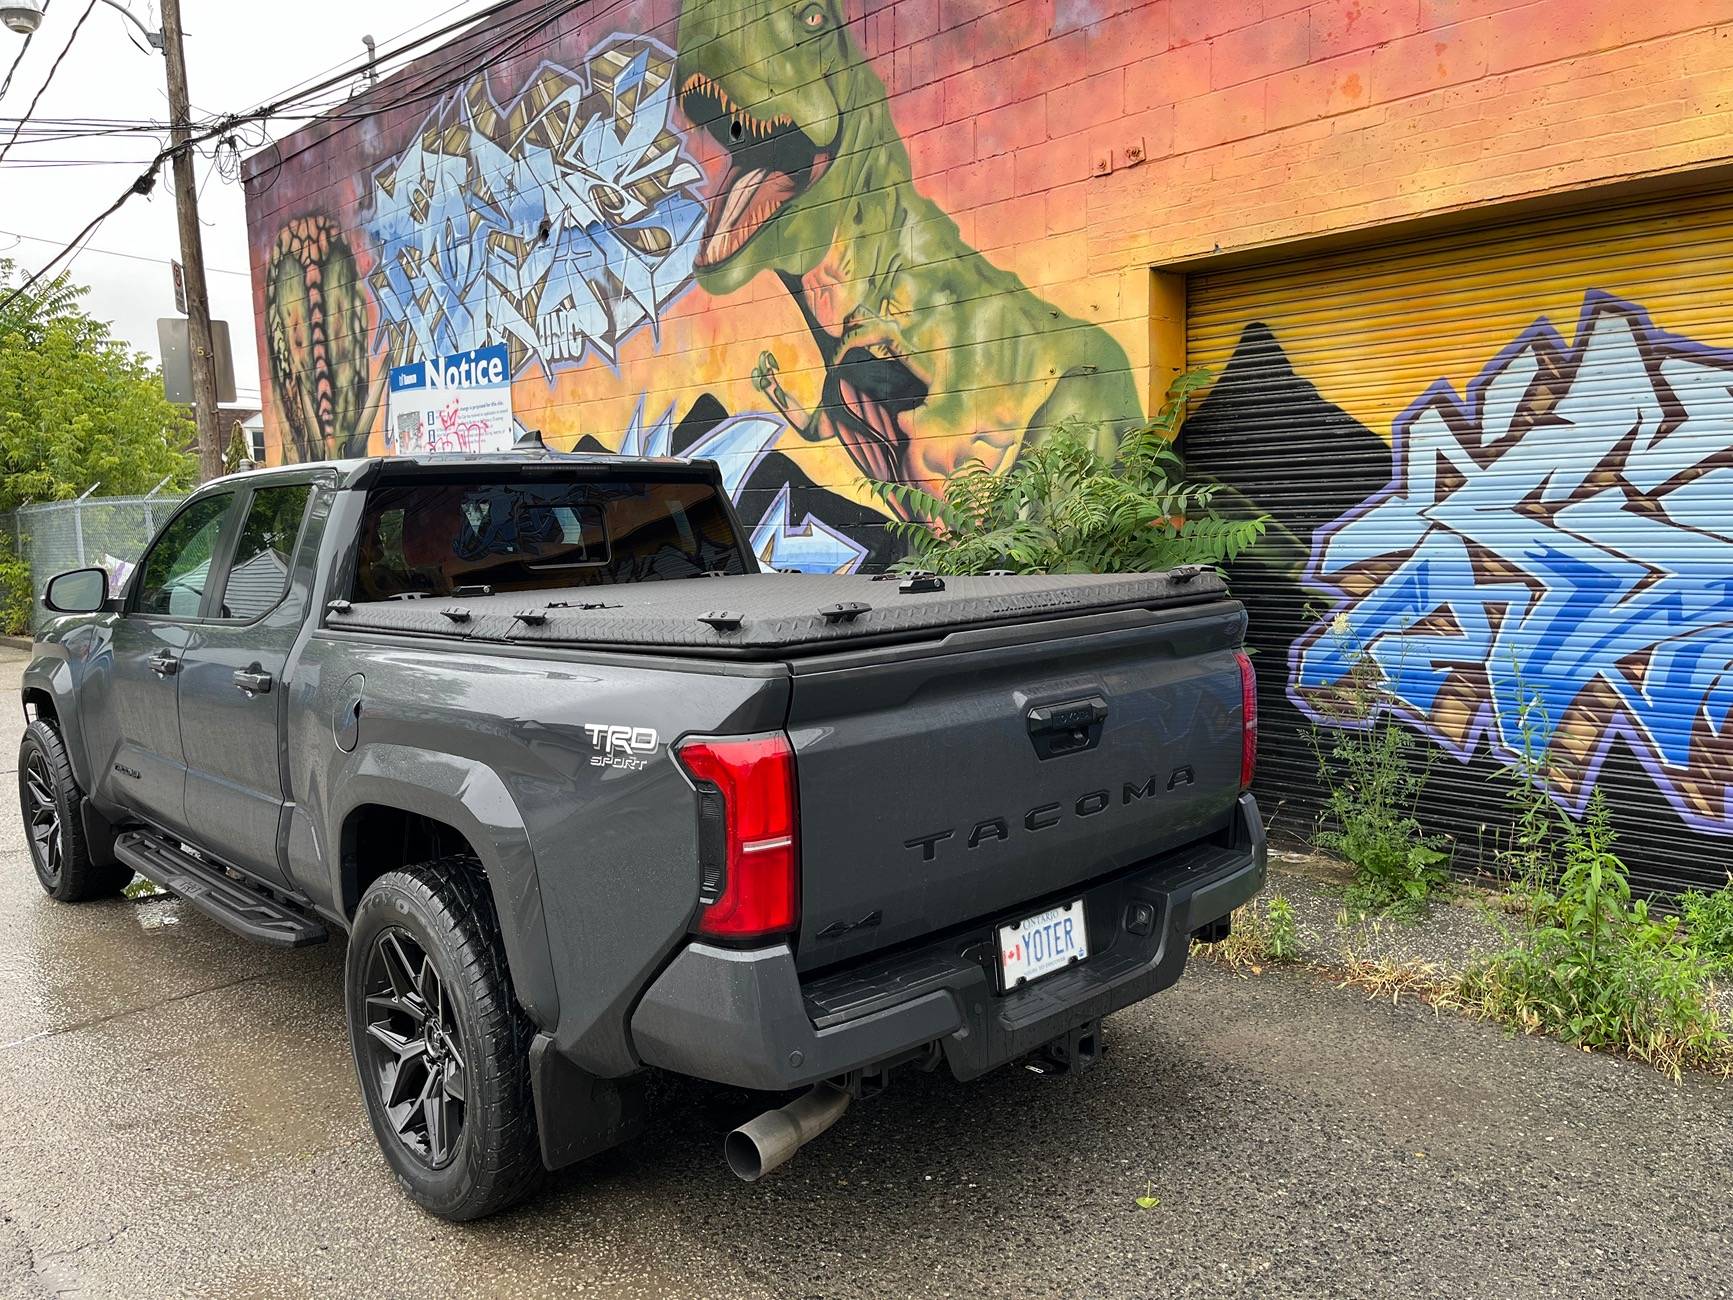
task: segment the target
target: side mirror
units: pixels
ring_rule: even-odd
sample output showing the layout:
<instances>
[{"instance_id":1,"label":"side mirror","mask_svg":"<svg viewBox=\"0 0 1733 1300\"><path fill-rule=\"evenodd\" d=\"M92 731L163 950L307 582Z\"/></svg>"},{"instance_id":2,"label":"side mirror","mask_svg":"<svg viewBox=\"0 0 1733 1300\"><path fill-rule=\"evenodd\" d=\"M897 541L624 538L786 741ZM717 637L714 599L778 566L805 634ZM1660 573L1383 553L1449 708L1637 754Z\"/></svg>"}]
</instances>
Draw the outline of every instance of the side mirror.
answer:
<instances>
[{"instance_id":1,"label":"side mirror","mask_svg":"<svg viewBox=\"0 0 1733 1300\"><path fill-rule=\"evenodd\" d=\"M106 606L108 598L108 574L101 567L88 567L61 573L50 579L45 589L43 603L51 612L63 614L78 614L99 612Z\"/></svg>"}]
</instances>

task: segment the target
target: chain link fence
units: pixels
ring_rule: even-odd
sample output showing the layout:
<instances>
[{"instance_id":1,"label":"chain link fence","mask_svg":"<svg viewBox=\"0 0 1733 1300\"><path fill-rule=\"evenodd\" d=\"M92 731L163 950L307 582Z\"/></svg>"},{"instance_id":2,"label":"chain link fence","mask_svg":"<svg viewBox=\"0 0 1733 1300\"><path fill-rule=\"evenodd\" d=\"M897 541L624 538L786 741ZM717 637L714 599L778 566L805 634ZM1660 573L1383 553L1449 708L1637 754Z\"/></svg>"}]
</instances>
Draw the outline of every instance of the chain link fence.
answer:
<instances>
[{"instance_id":1,"label":"chain link fence","mask_svg":"<svg viewBox=\"0 0 1733 1300\"><path fill-rule=\"evenodd\" d=\"M112 589L126 577L156 530L183 498L179 495L152 495L129 497L85 497L75 500L24 506L17 509L12 534L20 555L28 563L33 594L31 629L37 629L48 615L39 602L43 585L59 571L98 565L108 570Z\"/></svg>"}]
</instances>

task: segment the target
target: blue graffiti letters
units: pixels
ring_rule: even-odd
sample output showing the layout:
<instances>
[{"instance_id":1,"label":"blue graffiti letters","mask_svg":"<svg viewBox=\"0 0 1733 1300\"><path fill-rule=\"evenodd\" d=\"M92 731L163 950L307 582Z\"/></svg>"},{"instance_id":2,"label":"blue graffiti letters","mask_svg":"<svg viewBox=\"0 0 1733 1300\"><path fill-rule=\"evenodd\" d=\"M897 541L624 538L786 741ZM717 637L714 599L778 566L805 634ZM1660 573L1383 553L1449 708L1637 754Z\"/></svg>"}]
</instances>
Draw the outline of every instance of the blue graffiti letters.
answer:
<instances>
[{"instance_id":1,"label":"blue graffiti letters","mask_svg":"<svg viewBox=\"0 0 1733 1300\"><path fill-rule=\"evenodd\" d=\"M1332 721L1321 701L1364 653L1381 669L1398 712L1461 759L1481 749L1509 759L1528 742L1546 750L1561 803L1580 812L1614 737L1623 737L1687 823L1732 834L1725 728L1733 705L1733 524L1724 509L1733 468L1733 355L1662 332L1633 304L1590 292L1572 342L1541 319L1495 358L1470 385L1466 401L1441 379L1395 422L1392 484L1316 535L1308 583L1333 595L1336 605L1292 650L1290 695L1315 720Z\"/></svg>"}]
</instances>

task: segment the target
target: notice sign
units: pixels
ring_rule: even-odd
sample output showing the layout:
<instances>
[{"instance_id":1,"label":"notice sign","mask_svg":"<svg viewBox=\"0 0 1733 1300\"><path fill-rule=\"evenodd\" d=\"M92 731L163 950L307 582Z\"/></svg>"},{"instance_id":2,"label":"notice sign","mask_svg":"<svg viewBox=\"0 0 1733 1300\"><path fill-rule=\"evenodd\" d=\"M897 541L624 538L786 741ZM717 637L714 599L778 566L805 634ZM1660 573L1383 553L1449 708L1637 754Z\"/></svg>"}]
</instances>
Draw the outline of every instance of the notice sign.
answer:
<instances>
[{"instance_id":1,"label":"notice sign","mask_svg":"<svg viewBox=\"0 0 1733 1300\"><path fill-rule=\"evenodd\" d=\"M392 368L389 373L389 401L385 441L387 454L470 453L506 450L512 446L513 426L508 348L503 344Z\"/></svg>"}]
</instances>

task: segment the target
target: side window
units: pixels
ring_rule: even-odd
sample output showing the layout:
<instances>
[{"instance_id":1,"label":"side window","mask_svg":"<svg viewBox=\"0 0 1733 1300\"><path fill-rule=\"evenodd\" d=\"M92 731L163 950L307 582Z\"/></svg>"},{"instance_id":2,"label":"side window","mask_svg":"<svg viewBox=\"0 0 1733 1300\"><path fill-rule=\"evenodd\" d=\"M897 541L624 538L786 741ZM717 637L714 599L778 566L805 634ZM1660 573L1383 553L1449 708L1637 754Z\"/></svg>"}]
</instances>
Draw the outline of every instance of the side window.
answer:
<instances>
[{"instance_id":1,"label":"side window","mask_svg":"<svg viewBox=\"0 0 1733 1300\"><path fill-rule=\"evenodd\" d=\"M223 493L200 500L179 513L158 538L142 562L142 571L135 608L140 613L195 618L199 613L214 554L226 515L234 500L234 493Z\"/></svg>"},{"instance_id":2,"label":"side window","mask_svg":"<svg viewBox=\"0 0 1733 1300\"><path fill-rule=\"evenodd\" d=\"M259 489L253 493L221 598L220 617L247 621L259 617L276 605L287 589L293 552L312 487L306 483Z\"/></svg>"}]
</instances>

